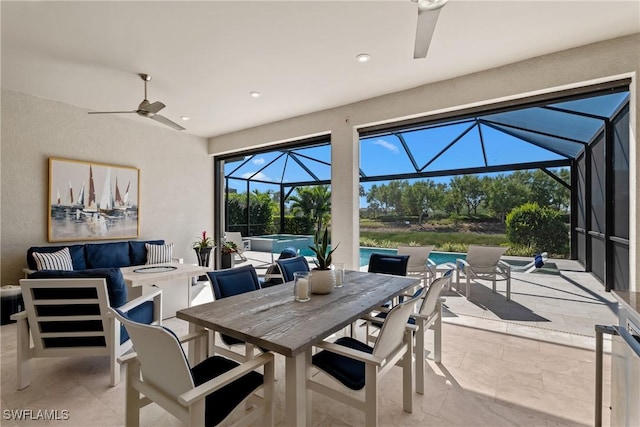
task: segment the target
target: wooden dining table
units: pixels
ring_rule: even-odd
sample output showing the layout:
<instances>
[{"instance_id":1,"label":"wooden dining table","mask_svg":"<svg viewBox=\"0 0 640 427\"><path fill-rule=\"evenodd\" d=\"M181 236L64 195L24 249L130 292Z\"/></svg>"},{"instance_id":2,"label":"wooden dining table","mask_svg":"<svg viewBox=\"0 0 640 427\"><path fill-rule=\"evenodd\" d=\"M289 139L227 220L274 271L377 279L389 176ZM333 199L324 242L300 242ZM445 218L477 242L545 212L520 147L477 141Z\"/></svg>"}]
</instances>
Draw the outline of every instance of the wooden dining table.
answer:
<instances>
[{"instance_id":1,"label":"wooden dining table","mask_svg":"<svg viewBox=\"0 0 640 427\"><path fill-rule=\"evenodd\" d=\"M287 283L229 297L178 311L175 317L189 322L189 332L195 332L202 329L214 330L285 356L286 425L291 426L311 425L310 406L310 392L306 390L306 381L311 369L311 350L313 345L346 327L372 310L420 283L420 279L356 271L345 271L344 287L334 288L330 294L312 295L308 302L298 302L294 300L293 281ZM204 354L204 350L193 346L188 348L190 363L196 363Z\"/></svg>"}]
</instances>

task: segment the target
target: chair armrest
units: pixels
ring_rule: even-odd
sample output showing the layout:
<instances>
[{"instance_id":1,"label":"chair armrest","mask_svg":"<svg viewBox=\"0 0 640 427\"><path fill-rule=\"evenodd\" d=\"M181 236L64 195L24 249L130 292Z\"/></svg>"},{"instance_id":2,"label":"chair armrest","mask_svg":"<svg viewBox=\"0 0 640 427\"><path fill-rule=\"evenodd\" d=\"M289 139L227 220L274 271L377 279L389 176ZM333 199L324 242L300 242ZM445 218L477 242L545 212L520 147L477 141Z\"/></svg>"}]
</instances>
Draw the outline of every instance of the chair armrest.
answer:
<instances>
[{"instance_id":1,"label":"chair armrest","mask_svg":"<svg viewBox=\"0 0 640 427\"><path fill-rule=\"evenodd\" d=\"M427 268L434 267L438 266L437 265L434 261L428 258L427 261Z\"/></svg>"},{"instance_id":2,"label":"chair armrest","mask_svg":"<svg viewBox=\"0 0 640 427\"><path fill-rule=\"evenodd\" d=\"M190 406L199 400L229 384L239 378L261 366L274 363L274 357L272 353L268 352L260 355L245 362L223 374L204 383L178 396L178 401L185 406Z\"/></svg>"},{"instance_id":3,"label":"chair armrest","mask_svg":"<svg viewBox=\"0 0 640 427\"><path fill-rule=\"evenodd\" d=\"M26 310L11 315L10 318L12 320L19 321L19 320L28 318L28 316Z\"/></svg>"},{"instance_id":4,"label":"chair armrest","mask_svg":"<svg viewBox=\"0 0 640 427\"><path fill-rule=\"evenodd\" d=\"M191 333L178 337L180 343L184 344L184 343L200 338L206 337L208 338L209 331L207 330L199 330L199 331Z\"/></svg>"},{"instance_id":5,"label":"chair armrest","mask_svg":"<svg viewBox=\"0 0 640 427\"><path fill-rule=\"evenodd\" d=\"M463 259L456 259L455 266L456 264L456 268L465 268L471 266Z\"/></svg>"},{"instance_id":6,"label":"chair armrest","mask_svg":"<svg viewBox=\"0 0 640 427\"><path fill-rule=\"evenodd\" d=\"M23 268L22 270L24 274L24 278L28 278L29 274L36 272L36 270L34 270L27 268Z\"/></svg>"},{"instance_id":7,"label":"chair armrest","mask_svg":"<svg viewBox=\"0 0 640 427\"><path fill-rule=\"evenodd\" d=\"M122 365L123 364L127 364L137 360L137 353L133 352L129 352L117 358L118 363Z\"/></svg>"},{"instance_id":8,"label":"chair armrest","mask_svg":"<svg viewBox=\"0 0 640 427\"><path fill-rule=\"evenodd\" d=\"M138 306L145 302L150 301L154 301L157 299L158 303L161 303L162 289L157 289L132 300L119 307L119 310L126 313L133 308Z\"/></svg>"},{"instance_id":9,"label":"chair armrest","mask_svg":"<svg viewBox=\"0 0 640 427\"><path fill-rule=\"evenodd\" d=\"M499 266L505 269L505 270L510 271L511 269L511 265L502 260L499 260L498 262L498 266Z\"/></svg>"},{"instance_id":10,"label":"chair armrest","mask_svg":"<svg viewBox=\"0 0 640 427\"><path fill-rule=\"evenodd\" d=\"M364 352L356 350L331 342L324 341L315 345L317 347L352 359L371 364L378 366L382 366L385 360L384 358L377 357L369 353Z\"/></svg>"}]
</instances>

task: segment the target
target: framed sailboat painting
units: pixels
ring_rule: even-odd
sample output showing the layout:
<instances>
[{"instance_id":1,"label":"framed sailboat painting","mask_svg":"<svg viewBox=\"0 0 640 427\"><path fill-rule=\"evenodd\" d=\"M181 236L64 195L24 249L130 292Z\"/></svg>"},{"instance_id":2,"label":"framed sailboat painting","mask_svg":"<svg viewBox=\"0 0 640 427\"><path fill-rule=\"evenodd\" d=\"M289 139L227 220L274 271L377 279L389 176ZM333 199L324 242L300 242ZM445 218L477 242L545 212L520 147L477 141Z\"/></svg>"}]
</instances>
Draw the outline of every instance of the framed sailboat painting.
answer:
<instances>
[{"instance_id":1,"label":"framed sailboat painting","mask_svg":"<svg viewBox=\"0 0 640 427\"><path fill-rule=\"evenodd\" d=\"M49 158L49 189L48 242L84 240L96 240L134 238L139 236L139 169L131 167L57 158Z\"/></svg>"}]
</instances>

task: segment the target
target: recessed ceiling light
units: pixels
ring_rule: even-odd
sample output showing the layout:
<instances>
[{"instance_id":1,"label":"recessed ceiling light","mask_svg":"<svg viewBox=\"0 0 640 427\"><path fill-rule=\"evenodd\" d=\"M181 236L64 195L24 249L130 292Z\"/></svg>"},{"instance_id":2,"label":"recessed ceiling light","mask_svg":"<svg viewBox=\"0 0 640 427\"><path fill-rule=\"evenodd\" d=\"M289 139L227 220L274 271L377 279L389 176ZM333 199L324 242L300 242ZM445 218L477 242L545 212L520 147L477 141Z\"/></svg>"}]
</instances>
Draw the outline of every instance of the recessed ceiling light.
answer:
<instances>
[{"instance_id":1,"label":"recessed ceiling light","mask_svg":"<svg viewBox=\"0 0 640 427\"><path fill-rule=\"evenodd\" d=\"M181 118L180 116L181 120L185 121L189 121L190 119L190 117L188 116L181 116Z\"/></svg>"},{"instance_id":2,"label":"recessed ceiling light","mask_svg":"<svg viewBox=\"0 0 640 427\"><path fill-rule=\"evenodd\" d=\"M356 60L359 62L368 62L370 59L370 55L365 53L361 53L363 54L359 54L356 56Z\"/></svg>"},{"instance_id":3,"label":"recessed ceiling light","mask_svg":"<svg viewBox=\"0 0 640 427\"><path fill-rule=\"evenodd\" d=\"M251 91L250 94L252 97L257 98L261 97L262 94L260 92L256 91Z\"/></svg>"}]
</instances>

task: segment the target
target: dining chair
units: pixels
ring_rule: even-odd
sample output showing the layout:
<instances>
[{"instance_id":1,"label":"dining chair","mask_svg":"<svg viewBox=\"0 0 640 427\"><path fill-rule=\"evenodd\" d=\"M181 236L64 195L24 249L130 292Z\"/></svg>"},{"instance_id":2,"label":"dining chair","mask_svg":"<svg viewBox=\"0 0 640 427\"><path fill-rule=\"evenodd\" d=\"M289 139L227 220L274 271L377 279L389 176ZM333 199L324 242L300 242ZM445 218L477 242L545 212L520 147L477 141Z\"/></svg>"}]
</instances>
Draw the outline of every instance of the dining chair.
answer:
<instances>
[{"instance_id":1,"label":"dining chair","mask_svg":"<svg viewBox=\"0 0 640 427\"><path fill-rule=\"evenodd\" d=\"M408 323L416 326L414 350L416 359L416 392L424 395L425 369L426 360L425 353L426 331L429 328L434 330L434 349L433 358L436 363L441 363L442 357L442 304L445 300L440 295L444 287L449 285L453 275L453 269L445 271L442 276L434 280L428 287L423 297L418 310L409 316ZM364 318L367 322L367 327L366 332L367 342L375 342L379 336L370 333L369 328L374 327L380 330L388 314L388 309L382 307L380 312L374 316L369 316ZM423 290L422 287L413 297L418 297Z\"/></svg>"},{"instance_id":2,"label":"dining chair","mask_svg":"<svg viewBox=\"0 0 640 427\"><path fill-rule=\"evenodd\" d=\"M505 262L500 259L509 247L496 246L468 245L466 259L456 259L456 289L459 290L460 276L462 273L466 279L465 295L468 301L471 296L471 280L475 279L492 281L493 287L493 292L496 293L496 283L499 279L506 281L506 297L507 301L511 299L511 267Z\"/></svg>"},{"instance_id":3,"label":"dining chair","mask_svg":"<svg viewBox=\"0 0 640 427\"><path fill-rule=\"evenodd\" d=\"M274 263L270 264L265 273L263 282L261 284L262 287L268 287L284 283L283 276L280 267L275 261ZM288 259L297 257L299 252L296 248L290 247L285 247L280 253L278 260Z\"/></svg>"},{"instance_id":4,"label":"dining chair","mask_svg":"<svg viewBox=\"0 0 640 427\"><path fill-rule=\"evenodd\" d=\"M294 281L294 272L309 272L310 268L308 262L304 256L298 256L293 258L279 259L275 261L282 275L283 281L285 282Z\"/></svg>"},{"instance_id":5,"label":"dining chair","mask_svg":"<svg viewBox=\"0 0 640 427\"><path fill-rule=\"evenodd\" d=\"M274 422L274 356L270 353L265 353L241 364L220 356L211 356L191 368L181 344L193 340L203 340L205 349L208 336L207 331L189 335L181 340L169 329L159 326L151 326L132 321L113 309L110 314L125 326L133 342L134 351L119 358L120 363L126 365L125 422L126 427L139 427L141 408L151 403L156 403L188 426L215 426L227 419L236 407L245 402L246 413L233 425L246 425L250 423L273 426ZM255 393L260 387L264 391L261 397ZM254 371L263 366L263 374Z\"/></svg>"},{"instance_id":6,"label":"dining chair","mask_svg":"<svg viewBox=\"0 0 640 427\"><path fill-rule=\"evenodd\" d=\"M397 251L398 255L409 255L409 258L407 268L407 275L420 277L425 285L428 285L436 276L436 264L428 258L435 246L430 245L428 246L398 246Z\"/></svg>"},{"instance_id":7,"label":"dining chair","mask_svg":"<svg viewBox=\"0 0 640 427\"><path fill-rule=\"evenodd\" d=\"M409 255L398 255L377 253L375 252L370 255L368 272L406 276L409 259Z\"/></svg>"},{"instance_id":8,"label":"dining chair","mask_svg":"<svg viewBox=\"0 0 640 427\"><path fill-rule=\"evenodd\" d=\"M407 323L418 297L407 299L390 310L383 324L378 339L372 348L367 344L350 337L342 337L333 342L321 342L315 346L322 350L312 356L312 364L350 390L364 390L364 400L356 398L353 394L341 388L337 388L320 382L316 375L306 379L308 389L344 403L365 412L365 426L378 426L379 396L379 379L386 374L398 363L402 366L403 388L403 409L407 412L412 412L413 398L413 340L410 332L415 328Z\"/></svg>"},{"instance_id":9,"label":"dining chair","mask_svg":"<svg viewBox=\"0 0 640 427\"><path fill-rule=\"evenodd\" d=\"M256 271L253 265L249 264L244 266L234 268L211 271L207 273L213 289L214 299L217 300L236 295L261 289L260 282ZM219 353L238 361L243 361L254 356L254 346L239 339L223 334L219 334L222 341L228 348L223 347L216 345L215 331L212 332L211 346L214 353ZM244 356L232 351L230 347L244 345Z\"/></svg>"},{"instance_id":10,"label":"dining chair","mask_svg":"<svg viewBox=\"0 0 640 427\"><path fill-rule=\"evenodd\" d=\"M39 277L20 281L25 307L24 311L12 315L12 319L17 320L17 389L28 387L31 379L31 362L32 358L95 356L109 356L110 386L118 385L120 378L120 367L117 362L117 357L129 351L132 345L130 338L118 321L105 315L111 307L117 307L140 322L162 324L162 290L154 290L127 302L127 289L119 269L93 269L80 272L67 272L51 270L33 273L30 277Z\"/></svg>"}]
</instances>

